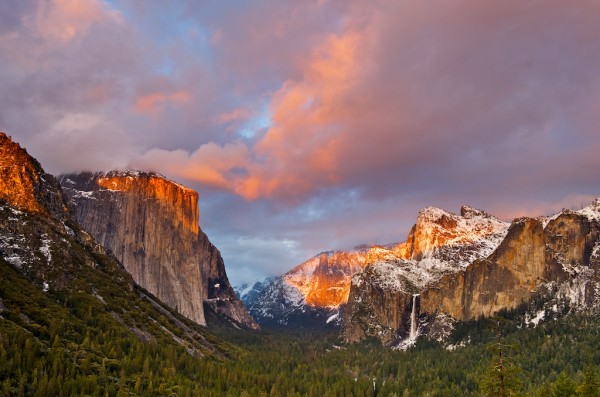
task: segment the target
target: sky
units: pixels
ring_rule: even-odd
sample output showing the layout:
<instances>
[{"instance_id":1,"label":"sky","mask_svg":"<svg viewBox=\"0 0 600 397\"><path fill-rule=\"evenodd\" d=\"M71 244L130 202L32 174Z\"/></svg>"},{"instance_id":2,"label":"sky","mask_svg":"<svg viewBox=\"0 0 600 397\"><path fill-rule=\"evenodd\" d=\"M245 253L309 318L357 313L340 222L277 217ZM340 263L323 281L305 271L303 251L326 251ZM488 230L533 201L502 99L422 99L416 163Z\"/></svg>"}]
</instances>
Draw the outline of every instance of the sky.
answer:
<instances>
[{"instance_id":1,"label":"sky","mask_svg":"<svg viewBox=\"0 0 600 397\"><path fill-rule=\"evenodd\" d=\"M466 203L508 221L520 216L536 216L588 205L600 192L600 1L493 0L292 0L218 1L74 0L11 0L0 2L0 128L27 149L51 174L131 168L155 171L199 191L200 225L223 255L230 280L236 284L283 273L320 252L366 244L385 244L405 240L420 208L433 205L456 213Z\"/></svg>"}]
</instances>

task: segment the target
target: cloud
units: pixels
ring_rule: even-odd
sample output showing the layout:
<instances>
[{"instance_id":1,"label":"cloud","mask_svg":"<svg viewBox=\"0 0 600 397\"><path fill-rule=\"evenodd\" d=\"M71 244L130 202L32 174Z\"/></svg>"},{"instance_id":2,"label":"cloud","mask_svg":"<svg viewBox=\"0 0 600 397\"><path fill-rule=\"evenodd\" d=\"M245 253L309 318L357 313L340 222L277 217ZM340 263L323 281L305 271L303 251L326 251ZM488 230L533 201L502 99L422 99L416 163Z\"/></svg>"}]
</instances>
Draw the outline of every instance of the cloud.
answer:
<instances>
[{"instance_id":1,"label":"cloud","mask_svg":"<svg viewBox=\"0 0 600 397\"><path fill-rule=\"evenodd\" d=\"M238 108L231 111L224 113L222 113L216 117L216 122L221 124L234 122L243 121L247 120L251 115L251 110L244 108Z\"/></svg>"},{"instance_id":2,"label":"cloud","mask_svg":"<svg viewBox=\"0 0 600 397\"><path fill-rule=\"evenodd\" d=\"M191 98L191 94L185 91L178 91L169 93L156 92L149 94L138 96L136 99L134 107L136 111L145 113L156 114L162 111L168 104L179 105L190 102Z\"/></svg>"},{"instance_id":3,"label":"cloud","mask_svg":"<svg viewBox=\"0 0 600 397\"><path fill-rule=\"evenodd\" d=\"M285 262L309 252L361 243L401 241L420 207L434 205L457 211L462 203L477 206L506 218L549 211L598 195L600 80L596 77L600 66L600 8L595 1L580 1L576 7L559 0L489 2L462 0L418 2L313 0L299 2L261 1L202 2L174 1L166 5L133 0L111 1L26 0L0 4L0 127L24 145L52 172L131 166L152 169L194 186L206 202L204 223L227 248L236 266L247 268L252 244L273 248L285 240L296 243L292 257L273 249L273 256ZM276 259L260 259L271 272Z\"/></svg>"},{"instance_id":4,"label":"cloud","mask_svg":"<svg viewBox=\"0 0 600 397\"><path fill-rule=\"evenodd\" d=\"M51 41L56 41L63 44L85 34L93 24L109 19L120 24L120 19L119 14L104 7L103 3L93 0L52 0L47 2L38 2L36 11L24 19L24 24L29 27L30 31L33 36L39 36L45 40Z\"/></svg>"},{"instance_id":5,"label":"cloud","mask_svg":"<svg viewBox=\"0 0 600 397\"><path fill-rule=\"evenodd\" d=\"M94 171L121 168L127 165L129 157L135 146L126 133L116 124L102 116L92 113L69 113L51 125L42 136L26 147L31 151L37 153L44 153L48 147L52 147L52 155L54 159L52 163L54 173L58 174L78 170ZM105 134L105 131L110 131L110 134ZM107 153L112 153L108 157Z\"/></svg>"},{"instance_id":6,"label":"cloud","mask_svg":"<svg viewBox=\"0 0 600 397\"><path fill-rule=\"evenodd\" d=\"M181 150L172 151L157 149L149 150L130 164L134 168L157 170L189 180L193 180L217 188L235 190L236 179L234 174L243 169L248 162L247 158L248 154L247 146L240 142L236 142L222 146L211 142L201 146L192 153Z\"/></svg>"},{"instance_id":7,"label":"cloud","mask_svg":"<svg viewBox=\"0 0 600 397\"><path fill-rule=\"evenodd\" d=\"M312 48L303 50L307 56L301 60L291 57L278 62L293 64L290 75L269 97L270 126L260 138L249 143L243 177L219 170L225 180L230 180L229 189L249 199L268 198L299 202L320 191L333 187L362 188L370 195L382 197L405 189L426 190L435 185L444 189L453 183L466 189L476 176L479 184L506 184L506 189L523 189L522 195L533 193L517 177L506 178L520 169L535 173L540 185L553 167L555 176L570 177L570 167L563 151L564 145L572 145L569 156L581 156L590 142L599 143L592 128L582 122L594 116L582 87L597 87L594 76L600 59L582 48L600 34L593 18L595 7L588 4L590 11L565 13L561 3L555 2L539 11L536 1L501 5L457 0L451 4L386 4L382 7L357 3L349 5L335 32L321 32L317 39L309 33ZM263 42L261 27L251 38ZM585 170L590 170L597 161L590 158ZM291 28L285 27L281 33L283 41ZM549 156L557 160L549 167L546 160ZM220 30L220 41L230 34ZM234 53L240 47L230 42Z\"/></svg>"}]
</instances>

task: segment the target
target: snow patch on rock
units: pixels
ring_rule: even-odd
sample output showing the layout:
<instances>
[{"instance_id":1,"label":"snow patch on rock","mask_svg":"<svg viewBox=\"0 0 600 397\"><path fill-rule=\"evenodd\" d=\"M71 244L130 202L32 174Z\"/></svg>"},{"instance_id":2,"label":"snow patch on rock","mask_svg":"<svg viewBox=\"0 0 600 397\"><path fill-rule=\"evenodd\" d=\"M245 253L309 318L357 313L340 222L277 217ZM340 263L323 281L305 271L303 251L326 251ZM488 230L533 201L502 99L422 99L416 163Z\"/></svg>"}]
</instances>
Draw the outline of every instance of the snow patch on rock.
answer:
<instances>
[{"instance_id":1,"label":"snow patch on rock","mask_svg":"<svg viewBox=\"0 0 600 397\"><path fill-rule=\"evenodd\" d=\"M49 240L47 235L45 233L42 237L41 245L39 249L41 253L45 256L46 259L48 264L50 264L52 260L52 256L50 248L50 240Z\"/></svg>"}]
</instances>

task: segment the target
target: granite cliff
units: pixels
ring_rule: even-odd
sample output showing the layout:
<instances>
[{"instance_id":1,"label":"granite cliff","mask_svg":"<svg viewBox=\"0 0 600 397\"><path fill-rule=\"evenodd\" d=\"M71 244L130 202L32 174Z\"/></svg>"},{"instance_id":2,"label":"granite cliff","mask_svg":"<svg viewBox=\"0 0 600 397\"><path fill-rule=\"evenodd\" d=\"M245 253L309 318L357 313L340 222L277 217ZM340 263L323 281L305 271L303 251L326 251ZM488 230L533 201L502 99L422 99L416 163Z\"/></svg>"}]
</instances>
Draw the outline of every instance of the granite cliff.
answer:
<instances>
[{"instance_id":1,"label":"granite cliff","mask_svg":"<svg viewBox=\"0 0 600 397\"><path fill-rule=\"evenodd\" d=\"M211 310L239 326L256 329L257 325L236 296L228 280L221 254L198 225L199 212L197 192L154 173L131 171L104 173L83 173L59 176L59 180L80 225L118 258L137 283L149 291L170 307L199 324L206 325L205 310Z\"/></svg>"},{"instance_id":2,"label":"granite cliff","mask_svg":"<svg viewBox=\"0 0 600 397\"><path fill-rule=\"evenodd\" d=\"M520 218L508 225L481 211L463 207L460 216L439 209L429 208L422 211L406 242L388 250L375 248L368 255L366 268L353 278L347 307L344 311L342 331L343 338L348 342L355 342L370 336L378 337L385 345L395 346L412 342L410 328L421 319L420 333L436 334L453 321L467 321L482 316L490 316L503 309L514 308L536 294L550 300L561 300L575 307L588 307L600 304L599 239L600 199L580 211L565 211L548 218Z\"/></svg>"}]
</instances>

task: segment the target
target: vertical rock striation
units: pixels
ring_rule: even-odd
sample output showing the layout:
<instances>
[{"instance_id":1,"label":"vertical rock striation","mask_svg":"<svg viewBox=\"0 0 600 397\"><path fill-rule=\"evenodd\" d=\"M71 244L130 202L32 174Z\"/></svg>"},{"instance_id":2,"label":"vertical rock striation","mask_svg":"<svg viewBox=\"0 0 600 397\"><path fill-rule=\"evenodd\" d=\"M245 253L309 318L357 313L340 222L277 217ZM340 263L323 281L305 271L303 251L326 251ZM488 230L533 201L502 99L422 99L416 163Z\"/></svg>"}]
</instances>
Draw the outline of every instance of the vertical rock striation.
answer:
<instances>
[{"instance_id":1,"label":"vertical rock striation","mask_svg":"<svg viewBox=\"0 0 600 397\"><path fill-rule=\"evenodd\" d=\"M120 260L136 282L183 315L199 324L206 325L204 305L224 315L240 325L250 328L257 328L256 324L236 297L229 283L220 253L198 226L198 194L193 190L173 182L155 173L131 171L121 172L114 171L107 173L85 173L60 176L59 180L74 209L75 216L81 226L112 252Z\"/></svg>"}]
</instances>

